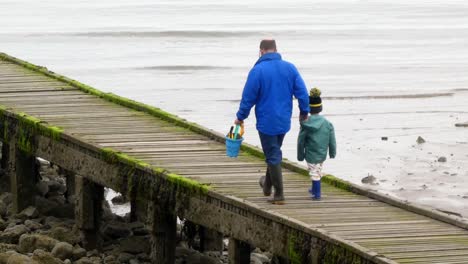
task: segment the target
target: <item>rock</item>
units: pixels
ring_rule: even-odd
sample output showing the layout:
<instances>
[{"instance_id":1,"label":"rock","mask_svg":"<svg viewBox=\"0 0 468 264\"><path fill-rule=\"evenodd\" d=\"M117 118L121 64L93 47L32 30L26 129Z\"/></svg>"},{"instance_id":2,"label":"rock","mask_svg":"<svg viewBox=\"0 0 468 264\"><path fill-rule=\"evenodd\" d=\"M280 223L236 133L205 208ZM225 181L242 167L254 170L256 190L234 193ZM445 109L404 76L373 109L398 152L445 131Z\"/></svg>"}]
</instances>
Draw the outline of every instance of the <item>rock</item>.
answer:
<instances>
[{"instance_id":1,"label":"rock","mask_svg":"<svg viewBox=\"0 0 468 264\"><path fill-rule=\"evenodd\" d=\"M7 192L0 194L0 201L2 201L5 205L9 206L8 205L12 203L12 198L13 200L12 194L8 192Z\"/></svg>"},{"instance_id":2,"label":"rock","mask_svg":"<svg viewBox=\"0 0 468 264\"><path fill-rule=\"evenodd\" d=\"M101 264L102 262L100 257L91 257L89 258L91 262L91 263L96 264Z\"/></svg>"},{"instance_id":3,"label":"rock","mask_svg":"<svg viewBox=\"0 0 468 264\"><path fill-rule=\"evenodd\" d=\"M57 203L49 200L41 196L35 196L35 204L40 213L46 215L50 215L49 212L58 205Z\"/></svg>"},{"instance_id":4,"label":"rock","mask_svg":"<svg viewBox=\"0 0 468 264\"><path fill-rule=\"evenodd\" d=\"M0 253L4 253L8 251L15 251L17 250L17 246L16 244L12 244L0 243Z\"/></svg>"},{"instance_id":5,"label":"rock","mask_svg":"<svg viewBox=\"0 0 468 264\"><path fill-rule=\"evenodd\" d=\"M125 253L120 253L118 259L119 263L128 263L130 260L135 258L135 256L131 254L127 253L123 252Z\"/></svg>"},{"instance_id":6,"label":"rock","mask_svg":"<svg viewBox=\"0 0 468 264\"><path fill-rule=\"evenodd\" d=\"M49 192L50 193L56 192L59 193L63 194L65 192L66 188L63 187L62 184L55 180L51 180L46 182L48 186Z\"/></svg>"},{"instance_id":7,"label":"rock","mask_svg":"<svg viewBox=\"0 0 468 264\"><path fill-rule=\"evenodd\" d=\"M125 197L121 195L119 195L115 196L115 197L111 199L111 202L115 205L120 205L128 202L126 198Z\"/></svg>"},{"instance_id":8,"label":"rock","mask_svg":"<svg viewBox=\"0 0 468 264\"><path fill-rule=\"evenodd\" d=\"M86 255L88 257L89 257L99 256L99 251L95 249L94 250L88 251Z\"/></svg>"},{"instance_id":9,"label":"rock","mask_svg":"<svg viewBox=\"0 0 468 264\"><path fill-rule=\"evenodd\" d=\"M105 264L113 262L117 262L117 260L115 256L113 255L108 255L110 256L106 256L104 259L104 262Z\"/></svg>"},{"instance_id":10,"label":"rock","mask_svg":"<svg viewBox=\"0 0 468 264\"><path fill-rule=\"evenodd\" d=\"M261 263L269 263L270 261L270 260L266 255L258 253L252 253L251 255L251 259L255 258L261 261L259 262Z\"/></svg>"},{"instance_id":11,"label":"rock","mask_svg":"<svg viewBox=\"0 0 468 264\"><path fill-rule=\"evenodd\" d=\"M149 231L145 228L143 223L139 222L133 222L127 225L131 230L132 230L134 235L139 236L144 236L149 234Z\"/></svg>"},{"instance_id":12,"label":"rock","mask_svg":"<svg viewBox=\"0 0 468 264\"><path fill-rule=\"evenodd\" d=\"M3 231L7 226L8 225L7 222L5 222L0 216L0 231Z\"/></svg>"},{"instance_id":13,"label":"rock","mask_svg":"<svg viewBox=\"0 0 468 264\"><path fill-rule=\"evenodd\" d=\"M148 243L149 239L148 237L138 236L134 236L126 238L120 240L119 242L120 246L120 250L123 252L135 254L142 253L149 253L150 251L150 243Z\"/></svg>"},{"instance_id":14,"label":"rock","mask_svg":"<svg viewBox=\"0 0 468 264\"><path fill-rule=\"evenodd\" d=\"M139 259L131 259L129 262L129 264L139 264L141 263L137 260Z\"/></svg>"},{"instance_id":15,"label":"rock","mask_svg":"<svg viewBox=\"0 0 468 264\"><path fill-rule=\"evenodd\" d=\"M75 260L81 259L81 258L85 257L87 252L86 251L86 250L80 247L75 247L73 250L72 255L73 255L72 259Z\"/></svg>"},{"instance_id":16,"label":"rock","mask_svg":"<svg viewBox=\"0 0 468 264\"><path fill-rule=\"evenodd\" d=\"M221 261L215 258L203 255L200 258L200 264L220 264L221 262Z\"/></svg>"},{"instance_id":17,"label":"rock","mask_svg":"<svg viewBox=\"0 0 468 264\"><path fill-rule=\"evenodd\" d=\"M0 263L3 264L7 263L10 256L14 254L18 254L17 252L13 251L9 251L5 252L0 252Z\"/></svg>"},{"instance_id":18,"label":"rock","mask_svg":"<svg viewBox=\"0 0 468 264\"><path fill-rule=\"evenodd\" d=\"M14 253L10 255L6 263L7 264L39 264L35 261L34 261L30 258L28 256L16 253Z\"/></svg>"},{"instance_id":19,"label":"rock","mask_svg":"<svg viewBox=\"0 0 468 264\"><path fill-rule=\"evenodd\" d=\"M422 144L426 142L426 141L420 136L419 135L416 141L418 144Z\"/></svg>"},{"instance_id":20,"label":"rock","mask_svg":"<svg viewBox=\"0 0 468 264\"><path fill-rule=\"evenodd\" d=\"M106 201L108 200L104 200L102 204L102 219L105 221L113 221L115 219L115 215L112 211L108 202Z\"/></svg>"},{"instance_id":21,"label":"rock","mask_svg":"<svg viewBox=\"0 0 468 264\"><path fill-rule=\"evenodd\" d=\"M59 205L65 204L66 202L66 198L61 194L57 192L52 192L54 193L49 192L48 196L47 194L47 199L58 204Z\"/></svg>"},{"instance_id":22,"label":"rock","mask_svg":"<svg viewBox=\"0 0 468 264\"><path fill-rule=\"evenodd\" d=\"M75 264L94 264L91 259L87 257L84 257L80 259L75 262Z\"/></svg>"},{"instance_id":23,"label":"rock","mask_svg":"<svg viewBox=\"0 0 468 264\"><path fill-rule=\"evenodd\" d=\"M44 197L49 191L49 187L47 182L45 181L41 181L36 184L36 189L39 194Z\"/></svg>"},{"instance_id":24,"label":"rock","mask_svg":"<svg viewBox=\"0 0 468 264\"><path fill-rule=\"evenodd\" d=\"M440 162L447 162L447 158L443 156L441 157L439 157L437 161Z\"/></svg>"},{"instance_id":25,"label":"rock","mask_svg":"<svg viewBox=\"0 0 468 264\"><path fill-rule=\"evenodd\" d=\"M25 234L20 237L19 242L19 247L18 245L19 252L24 253L32 252L36 249L42 249L50 252L55 246L59 241L56 240L45 235L37 234Z\"/></svg>"},{"instance_id":26,"label":"rock","mask_svg":"<svg viewBox=\"0 0 468 264\"><path fill-rule=\"evenodd\" d=\"M52 208L49 210L48 214L56 217L63 218L74 219L74 204L69 203L59 204L55 203L57 204Z\"/></svg>"},{"instance_id":27,"label":"rock","mask_svg":"<svg viewBox=\"0 0 468 264\"><path fill-rule=\"evenodd\" d=\"M14 244L18 243L20 236L30 231L25 225L16 225L14 226L6 229L1 233L0 234L0 243L9 243Z\"/></svg>"},{"instance_id":28,"label":"rock","mask_svg":"<svg viewBox=\"0 0 468 264\"><path fill-rule=\"evenodd\" d=\"M0 200L0 217L4 217L7 216L7 206L4 202Z\"/></svg>"},{"instance_id":29,"label":"rock","mask_svg":"<svg viewBox=\"0 0 468 264\"><path fill-rule=\"evenodd\" d=\"M263 262L258 258L254 256L251 256L250 264L263 264Z\"/></svg>"},{"instance_id":30,"label":"rock","mask_svg":"<svg viewBox=\"0 0 468 264\"><path fill-rule=\"evenodd\" d=\"M35 221L31 220L26 220L24 223L26 227L30 229L32 231L34 231L42 228L43 226L43 225Z\"/></svg>"},{"instance_id":31,"label":"rock","mask_svg":"<svg viewBox=\"0 0 468 264\"><path fill-rule=\"evenodd\" d=\"M64 242L60 242L56 244L52 251L52 255L55 257L60 259L63 260L70 258L73 256L73 251L74 249L72 245L68 243Z\"/></svg>"},{"instance_id":32,"label":"rock","mask_svg":"<svg viewBox=\"0 0 468 264\"><path fill-rule=\"evenodd\" d=\"M35 207L31 206L30 206L25 209L19 214L19 217L23 219L30 219L35 218L39 216L39 212Z\"/></svg>"},{"instance_id":33,"label":"rock","mask_svg":"<svg viewBox=\"0 0 468 264\"><path fill-rule=\"evenodd\" d=\"M63 263L60 259L56 258L51 254L41 249L38 249L33 252L33 254L32 259L38 263L41 264L63 264Z\"/></svg>"},{"instance_id":34,"label":"rock","mask_svg":"<svg viewBox=\"0 0 468 264\"><path fill-rule=\"evenodd\" d=\"M381 137L382 142L383 141L387 141L388 139L388 137Z\"/></svg>"},{"instance_id":35,"label":"rock","mask_svg":"<svg viewBox=\"0 0 468 264\"><path fill-rule=\"evenodd\" d=\"M67 259L62 262L65 264L72 264L71 260Z\"/></svg>"},{"instance_id":36,"label":"rock","mask_svg":"<svg viewBox=\"0 0 468 264\"><path fill-rule=\"evenodd\" d=\"M176 248L176 252L175 254L176 258L185 258L189 255L193 254L194 252L194 251L188 248L184 247L178 247Z\"/></svg>"},{"instance_id":37,"label":"rock","mask_svg":"<svg viewBox=\"0 0 468 264\"><path fill-rule=\"evenodd\" d=\"M374 185L376 184L376 179L377 181L376 177L373 176L373 175L369 175L367 176L363 178L362 178L361 182L365 184L369 184Z\"/></svg>"},{"instance_id":38,"label":"rock","mask_svg":"<svg viewBox=\"0 0 468 264\"><path fill-rule=\"evenodd\" d=\"M48 231L43 234L45 234L59 241L61 241L66 242L70 244L75 244L79 242L79 235L74 232L71 230L65 227L59 226L55 226Z\"/></svg>"},{"instance_id":39,"label":"rock","mask_svg":"<svg viewBox=\"0 0 468 264\"><path fill-rule=\"evenodd\" d=\"M128 237L131 233L131 231L127 226L126 224L117 222L113 222L108 224L103 228L103 234L110 237L110 238L115 239L124 237Z\"/></svg>"}]
</instances>

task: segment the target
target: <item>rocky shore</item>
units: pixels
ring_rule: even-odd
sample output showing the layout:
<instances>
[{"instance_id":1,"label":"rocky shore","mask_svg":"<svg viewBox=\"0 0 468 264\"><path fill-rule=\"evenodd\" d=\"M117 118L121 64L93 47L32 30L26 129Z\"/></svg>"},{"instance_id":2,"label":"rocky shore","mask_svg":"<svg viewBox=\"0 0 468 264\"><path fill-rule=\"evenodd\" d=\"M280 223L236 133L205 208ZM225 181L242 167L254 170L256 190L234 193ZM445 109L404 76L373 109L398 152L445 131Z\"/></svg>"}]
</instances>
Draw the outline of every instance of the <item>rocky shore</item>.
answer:
<instances>
[{"instance_id":1,"label":"rocky shore","mask_svg":"<svg viewBox=\"0 0 468 264\"><path fill-rule=\"evenodd\" d=\"M142 222L129 222L129 215L120 216L113 213L108 201L103 201L103 220L101 224L102 242L102 249L88 251L83 248L80 234L75 225L74 214L74 196L67 190L66 180L58 168L45 161L38 161L41 180L36 185L35 205L27 208L18 214L12 214L12 194L7 192L0 193L0 264L18 264L22 263L45 264L64 264L68 263L85 264L150 263L150 238L148 230ZM228 262L227 253L228 239L224 240L223 250L217 251L199 252L200 244L198 236L187 234L186 222L180 221L178 228L178 245L176 251L176 264L215 264ZM251 255L251 263L256 264L275 263L279 262L269 253L255 249ZM125 202L124 199L113 199L115 203Z\"/></svg>"}]
</instances>

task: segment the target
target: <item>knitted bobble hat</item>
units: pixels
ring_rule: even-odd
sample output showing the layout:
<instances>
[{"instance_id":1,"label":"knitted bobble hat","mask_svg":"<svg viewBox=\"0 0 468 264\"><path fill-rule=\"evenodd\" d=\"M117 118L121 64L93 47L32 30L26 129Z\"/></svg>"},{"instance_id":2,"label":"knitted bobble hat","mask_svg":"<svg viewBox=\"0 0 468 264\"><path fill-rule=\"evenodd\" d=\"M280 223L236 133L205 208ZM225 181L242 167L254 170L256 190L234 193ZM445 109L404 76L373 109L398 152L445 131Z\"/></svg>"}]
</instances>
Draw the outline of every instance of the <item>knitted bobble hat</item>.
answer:
<instances>
[{"instance_id":1,"label":"knitted bobble hat","mask_svg":"<svg viewBox=\"0 0 468 264\"><path fill-rule=\"evenodd\" d=\"M312 114L320 113L322 110L322 101L320 95L321 95L321 91L318 88L314 87L314 88L310 90L309 96L309 100L310 112Z\"/></svg>"}]
</instances>

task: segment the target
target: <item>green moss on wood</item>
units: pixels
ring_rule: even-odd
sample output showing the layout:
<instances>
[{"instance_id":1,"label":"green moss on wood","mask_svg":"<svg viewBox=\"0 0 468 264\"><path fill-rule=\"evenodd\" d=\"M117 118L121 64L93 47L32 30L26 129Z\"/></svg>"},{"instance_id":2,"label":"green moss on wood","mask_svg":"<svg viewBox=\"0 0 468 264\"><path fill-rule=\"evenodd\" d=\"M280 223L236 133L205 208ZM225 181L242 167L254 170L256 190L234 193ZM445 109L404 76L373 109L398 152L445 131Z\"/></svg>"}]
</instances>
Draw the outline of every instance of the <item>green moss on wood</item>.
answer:
<instances>
[{"instance_id":1,"label":"green moss on wood","mask_svg":"<svg viewBox=\"0 0 468 264\"><path fill-rule=\"evenodd\" d=\"M194 180L178 175L173 173L169 173L168 175L167 173L167 180L171 183L179 188L182 188L189 191L190 193L199 194L207 194L210 188L209 186L200 183Z\"/></svg>"},{"instance_id":2,"label":"green moss on wood","mask_svg":"<svg viewBox=\"0 0 468 264\"><path fill-rule=\"evenodd\" d=\"M323 177L322 178L322 182L326 183L343 190L350 191L352 192L353 187L352 186L349 182L339 179L332 175L327 175Z\"/></svg>"},{"instance_id":3,"label":"green moss on wood","mask_svg":"<svg viewBox=\"0 0 468 264\"><path fill-rule=\"evenodd\" d=\"M101 157L106 161L113 164L120 163L120 162L134 168L150 168L154 174L159 175L166 178L168 182L178 189L182 188L185 191L189 193L198 194L205 194L209 191L209 186L200 183L196 181L173 173L169 173L167 170L160 168L151 166L150 164L146 163L122 153L114 150L110 148L102 148L101 151ZM134 170L129 170L126 175L128 178L128 193L132 193L137 183L135 183L133 178Z\"/></svg>"},{"instance_id":4,"label":"green moss on wood","mask_svg":"<svg viewBox=\"0 0 468 264\"><path fill-rule=\"evenodd\" d=\"M291 264L301 264L302 262L302 253L296 249L298 248L297 238L295 234L290 234L288 237L288 245L287 243L288 249L288 257Z\"/></svg>"}]
</instances>

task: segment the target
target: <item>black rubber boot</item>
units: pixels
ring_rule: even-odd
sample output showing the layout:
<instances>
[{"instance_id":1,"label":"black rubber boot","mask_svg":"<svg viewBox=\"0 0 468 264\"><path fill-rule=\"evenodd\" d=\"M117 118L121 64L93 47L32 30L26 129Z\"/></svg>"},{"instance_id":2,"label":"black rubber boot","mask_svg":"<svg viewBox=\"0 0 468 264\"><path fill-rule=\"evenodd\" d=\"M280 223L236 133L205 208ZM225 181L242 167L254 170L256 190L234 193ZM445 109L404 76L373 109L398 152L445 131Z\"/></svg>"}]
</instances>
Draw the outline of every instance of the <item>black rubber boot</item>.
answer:
<instances>
[{"instance_id":1,"label":"black rubber boot","mask_svg":"<svg viewBox=\"0 0 468 264\"><path fill-rule=\"evenodd\" d=\"M261 176L259 180L259 184L261 187L263 191L264 196L271 196L272 186L270 174L269 168L267 166L267 170L265 176Z\"/></svg>"},{"instance_id":2,"label":"black rubber boot","mask_svg":"<svg viewBox=\"0 0 468 264\"><path fill-rule=\"evenodd\" d=\"M274 197L272 198L267 201L273 204L284 204L283 184L282 177L282 169L281 164L276 164L278 165L268 165L270 174L271 181L274 188Z\"/></svg>"}]
</instances>

